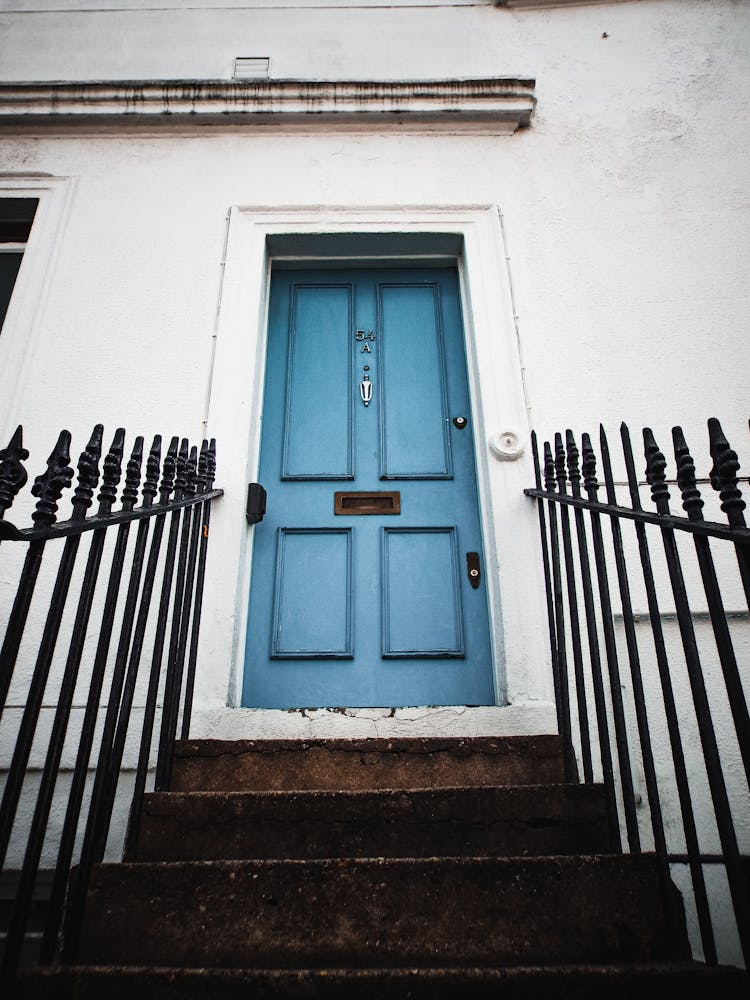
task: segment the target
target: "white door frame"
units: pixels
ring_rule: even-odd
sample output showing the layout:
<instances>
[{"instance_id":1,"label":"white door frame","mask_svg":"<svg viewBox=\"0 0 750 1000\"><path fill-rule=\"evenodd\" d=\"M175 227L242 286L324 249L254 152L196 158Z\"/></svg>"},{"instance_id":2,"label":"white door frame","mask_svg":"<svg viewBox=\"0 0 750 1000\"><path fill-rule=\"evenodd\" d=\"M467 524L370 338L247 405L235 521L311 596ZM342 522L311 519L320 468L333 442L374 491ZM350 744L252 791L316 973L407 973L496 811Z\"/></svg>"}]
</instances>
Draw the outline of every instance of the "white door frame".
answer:
<instances>
[{"instance_id":1,"label":"white door frame","mask_svg":"<svg viewBox=\"0 0 750 1000\"><path fill-rule=\"evenodd\" d=\"M207 431L218 440L219 483L226 492L212 519L209 580L203 614L218 627L205 630L202 660L214 666L197 679L197 702L207 708L238 705L243 665L253 531L244 524L245 485L257 477L264 374L268 293L272 259L267 240L302 235L389 234L395 251L389 257L403 256L407 264L416 254L399 249L415 234L454 235L462 249L456 258L460 278L475 437L476 461L495 657L494 667L499 705L544 707L545 723L539 731L548 731L552 694L544 636L547 632L543 583L539 566L536 511L522 490L533 482L533 469L528 451L528 415L499 207L492 205L441 205L362 208L341 206L275 207L247 205L231 207L207 411ZM311 258L306 254L298 258L301 264Z\"/></svg>"}]
</instances>

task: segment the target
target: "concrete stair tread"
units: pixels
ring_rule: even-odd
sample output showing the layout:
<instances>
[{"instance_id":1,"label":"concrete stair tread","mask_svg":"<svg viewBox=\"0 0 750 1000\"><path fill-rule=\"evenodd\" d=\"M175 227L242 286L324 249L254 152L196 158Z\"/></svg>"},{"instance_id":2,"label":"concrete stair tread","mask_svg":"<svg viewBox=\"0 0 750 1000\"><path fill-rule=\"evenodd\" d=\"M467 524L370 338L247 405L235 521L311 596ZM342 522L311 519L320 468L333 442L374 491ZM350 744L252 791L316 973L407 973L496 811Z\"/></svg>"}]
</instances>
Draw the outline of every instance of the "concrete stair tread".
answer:
<instances>
[{"instance_id":1,"label":"concrete stair tread","mask_svg":"<svg viewBox=\"0 0 750 1000\"><path fill-rule=\"evenodd\" d=\"M655 859L651 855L598 855L497 858L468 857L156 862L99 865L92 875L80 960L154 964L294 967L301 965L502 965L549 962L622 960L627 961L687 958L684 935L670 931L659 892Z\"/></svg>"},{"instance_id":2,"label":"concrete stair tread","mask_svg":"<svg viewBox=\"0 0 750 1000\"><path fill-rule=\"evenodd\" d=\"M430 794L451 795L467 797L482 793L512 795L527 793L543 794L560 790L579 795L598 794L605 788L601 783L581 784L557 783L519 785L498 783L493 785L473 786L460 785L416 786L405 789L394 788L316 789L305 789L187 790L175 790L145 793L144 800L171 797L203 797L207 799L222 797L241 799L247 798L279 800L294 796L318 799L356 800L374 796L382 798L413 797Z\"/></svg>"},{"instance_id":3,"label":"concrete stair tread","mask_svg":"<svg viewBox=\"0 0 750 1000\"><path fill-rule=\"evenodd\" d=\"M455 1000L470 995L473 1000L601 1000L631 1000L636 992L640 1000L662 1000L666 989L678 989L681 1000L703 1000L708 991L718 991L723 1000L747 997L748 975L742 970L724 967L710 967L694 962L657 963L548 965L495 967L381 968L356 968L232 969L129 966L81 966L40 970L23 975L17 1000L45 1000L54 989L54 996L82 1000L97 1000L105 994L109 1000L122 1000L136 996L141 1000L264 1000L273 996L300 1000L319 997L342 999L355 995L362 1000Z\"/></svg>"},{"instance_id":4,"label":"concrete stair tread","mask_svg":"<svg viewBox=\"0 0 750 1000\"><path fill-rule=\"evenodd\" d=\"M357 740L328 739L310 740L206 740L178 741L175 749L171 786L173 790L293 789L404 788L468 785L479 786L502 784L544 784L564 781L560 738L555 735L513 737L373 739Z\"/></svg>"},{"instance_id":5,"label":"concrete stair tread","mask_svg":"<svg viewBox=\"0 0 750 1000\"><path fill-rule=\"evenodd\" d=\"M608 852L611 844L603 786L558 784L546 786L451 787L409 790L360 790L159 792L144 796L137 843L126 860L226 859L260 857L293 858L382 855L397 856L560 854Z\"/></svg>"}]
</instances>

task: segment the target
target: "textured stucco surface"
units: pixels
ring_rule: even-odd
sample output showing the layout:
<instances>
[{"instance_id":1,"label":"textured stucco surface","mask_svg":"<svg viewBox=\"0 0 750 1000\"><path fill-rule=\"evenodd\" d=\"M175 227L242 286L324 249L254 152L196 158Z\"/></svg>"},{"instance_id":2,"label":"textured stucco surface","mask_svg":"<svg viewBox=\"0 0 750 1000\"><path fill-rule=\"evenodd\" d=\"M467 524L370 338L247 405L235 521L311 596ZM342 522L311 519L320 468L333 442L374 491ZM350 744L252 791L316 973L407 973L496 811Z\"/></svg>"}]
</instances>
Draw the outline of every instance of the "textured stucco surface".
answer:
<instances>
[{"instance_id":1,"label":"textured stucco surface","mask_svg":"<svg viewBox=\"0 0 750 1000\"><path fill-rule=\"evenodd\" d=\"M321 218L336 206L394 210L407 224L418 206L493 206L502 214L502 247L512 285L515 326L498 320L495 338L519 338L517 371L480 373L484 387L503 377L522 385L501 419L521 429L595 431L601 420L614 438L621 419L636 430L649 423L665 447L673 423L682 423L705 478L708 471L705 419L718 415L747 472L748 308L750 125L746 111L750 92L750 5L736 0L658 0L526 10L498 9L491 5L272 9L247 5L149 9L63 11L32 1L4 4L0 17L0 81L230 78L235 56L269 56L272 76L336 80L519 76L535 78L538 103L531 127L513 135L451 134L450 130L233 128L105 131L90 123L52 133L0 134L0 194L49 176L64 185L64 205L44 239L49 253L40 287L31 271L32 247L0 343L0 436L23 421L36 476L63 421L80 449L95 421L137 433L202 435L217 325L229 206L316 210ZM550 731L555 725L542 592L501 622L506 636L523 635L504 663L510 707L470 710L460 708L263 714L226 709L236 681L231 662L241 624L242 489L253 469L222 467L219 441L219 482L229 493L215 508L211 531L222 543L209 554L202 660L197 682L196 736L481 735ZM490 476L502 596L508 608L522 576L538 575L534 509L519 492L533 477L527 456ZM256 358L235 401L252 410L260 373ZM742 838L747 838L746 787L730 788ZM22 662L8 714L14 717L31 665ZM719 700L720 742L731 744L734 731ZM265 277L261 267L237 278L261 290ZM258 312L239 319L238 338L261 322ZM208 426L226 391L214 381ZM11 572L2 573L0 593L12 597ZM729 586L735 610L741 610L735 579ZM50 709L44 708L42 729L49 732ZM653 653L643 659L653 681ZM680 822L673 802L666 822ZM703 621L701 637L714 642Z\"/></svg>"}]
</instances>

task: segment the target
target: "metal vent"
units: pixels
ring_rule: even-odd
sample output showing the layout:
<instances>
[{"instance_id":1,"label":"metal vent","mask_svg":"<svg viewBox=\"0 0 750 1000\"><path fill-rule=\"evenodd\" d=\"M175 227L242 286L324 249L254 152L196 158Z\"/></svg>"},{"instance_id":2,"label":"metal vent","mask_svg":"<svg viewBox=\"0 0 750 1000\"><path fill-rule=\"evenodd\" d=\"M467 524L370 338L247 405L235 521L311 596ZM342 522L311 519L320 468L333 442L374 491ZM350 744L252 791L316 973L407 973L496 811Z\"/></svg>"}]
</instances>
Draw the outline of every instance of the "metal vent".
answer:
<instances>
[{"instance_id":1,"label":"metal vent","mask_svg":"<svg viewBox=\"0 0 750 1000\"><path fill-rule=\"evenodd\" d=\"M233 78L267 78L269 75L269 57L235 57Z\"/></svg>"}]
</instances>

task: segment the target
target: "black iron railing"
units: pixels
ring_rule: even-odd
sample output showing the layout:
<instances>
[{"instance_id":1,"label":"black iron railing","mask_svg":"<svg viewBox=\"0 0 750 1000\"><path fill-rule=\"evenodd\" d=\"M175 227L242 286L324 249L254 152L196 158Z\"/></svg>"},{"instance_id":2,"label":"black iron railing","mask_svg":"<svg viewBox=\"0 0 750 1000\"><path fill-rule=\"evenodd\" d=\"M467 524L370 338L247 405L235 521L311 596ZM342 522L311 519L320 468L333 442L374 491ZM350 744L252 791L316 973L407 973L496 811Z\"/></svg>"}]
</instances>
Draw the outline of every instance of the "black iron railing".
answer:
<instances>
[{"instance_id":1,"label":"black iron railing","mask_svg":"<svg viewBox=\"0 0 750 1000\"><path fill-rule=\"evenodd\" d=\"M0 457L0 582L9 582L19 542L26 550L17 586L0 653L0 745L13 747L0 806L0 871L7 869L9 847L21 841L15 900L4 945L0 975L0 994L9 995L24 947L43 850L54 858L42 874L52 885L38 957L43 964L74 955L92 865L103 858L122 775L126 741L138 744L129 827L136 825L141 798L156 754L155 786L167 787L177 727L186 738L190 723L211 504L223 491L214 489L215 441L205 442L200 450L174 437L162 462L160 436L156 436L147 458L142 484L143 437L136 437L128 463L118 511L114 509L123 470L125 431L118 428L108 452L101 463L103 428L97 425L79 460L69 519L57 521L58 504L75 477L69 458L70 433L62 431L43 472L30 489L37 501L28 527L18 529L3 517L27 481L21 427ZM65 818L50 848L52 804ZM139 729L133 711L136 691L146 687ZM96 514L86 516L101 476L101 483ZM80 726L73 732L70 724L74 701L78 703ZM43 708L53 717L48 735L40 724ZM139 688L140 665L150 656L150 667ZM67 737L73 767L62 759ZM32 751L44 764L30 767ZM59 562L49 567L60 548ZM158 750L155 729L159 714Z\"/></svg>"},{"instance_id":2,"label":"black iron railing","mask_svg":"<svg viewBox=\"0 0 750 1000\"><path fill-rule=\"evenodd\" d=\"M750 745L748 635L731 631L750 628L745 603L750 610L750 540L738 478L739 464L716 419L708 421L711 469L708 477L727 522L705 520L695 465L680 427L673 428L676 482L686 516L671 513L666 460L648 427L643 431L646 483L639 485L629 431L623 423L621 436L629 506L619 505L606 435L601 429L600 450L606 499L600 501L595 452L588 434L581 437L582 465L574 435L569 431L544 444L543 471L533 434L536 488L524 492L537 499L559 729L564 738L568 779L576 778L579 761L584 781L603 780L613 831L623 830L629 851L654 850L664 884L688 870L688 908L693 907L705 962L717 963L717 914L727 902L746 967L750 953L750 905L748 890ZM655 510L643 509L640 487L648 485ZM745 642L744 680L735 649ZM725 610L727 597L743 607ZM641 816L645 798L651 822Z\"/></svg>"}]
</instances>

